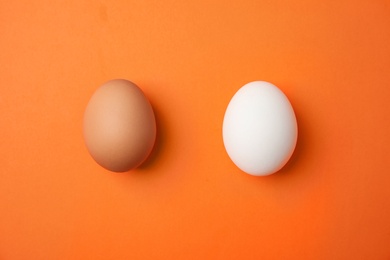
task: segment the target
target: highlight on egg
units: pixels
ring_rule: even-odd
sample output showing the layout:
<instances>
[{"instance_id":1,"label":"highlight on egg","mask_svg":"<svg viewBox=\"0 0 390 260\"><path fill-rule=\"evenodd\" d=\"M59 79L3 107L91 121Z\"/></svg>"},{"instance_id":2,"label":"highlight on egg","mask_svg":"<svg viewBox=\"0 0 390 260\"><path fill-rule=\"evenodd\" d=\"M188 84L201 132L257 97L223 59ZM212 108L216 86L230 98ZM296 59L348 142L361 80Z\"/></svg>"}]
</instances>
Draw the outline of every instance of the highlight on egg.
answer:
<instances>
[{"instance_id":1,"label":"highlight on egg","mask_svg":"<svg viewBox=\"0 0 390 260\"><path fill-rule=\"evenodd\" d=\"M236 166L246 173L256 176L264 176L272 174L278 171L285 165L292 155L296 145L298 134L298 128L295 114L290 102L283 92L273 84L263 81L254 81L245 85L236 92L227 107L223 121L223 142L228 155Z\"/></svg>"},{"instance_id":2,"label":"highlight on egg","mask_svg":"<svg viewBox=\"0 0 390 260\"><path fill-rule=\"evenodd\" d=\"M155 116L151 105L144 93L136 84L124 79L114 79L105 83L96 90L89 101L84 114L83 131L84 141L89 152L92 157L98 164L107 169L114 172L124 172L136 168L144 162L152 151L156 137L156 125Z\"/></svg>"}]
</instances>

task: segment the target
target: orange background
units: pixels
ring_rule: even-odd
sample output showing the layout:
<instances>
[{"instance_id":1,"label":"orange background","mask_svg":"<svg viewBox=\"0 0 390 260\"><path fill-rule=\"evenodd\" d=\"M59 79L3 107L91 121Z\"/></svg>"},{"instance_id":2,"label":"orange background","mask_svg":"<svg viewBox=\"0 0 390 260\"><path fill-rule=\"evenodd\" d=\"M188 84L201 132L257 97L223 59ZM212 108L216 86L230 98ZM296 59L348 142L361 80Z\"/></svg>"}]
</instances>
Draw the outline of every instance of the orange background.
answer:
<instances>
[{"instance_id":1,"label":"orange background","mask_svg":"<svg viewBox=\"0 0 390 260\"><path fill-rule=\"evenodd\" d=\"M69 1L25 1L0 2L0 211L0 259L390 259L390 87L390 3L384 0L360 1L249 1L124 1ZM241 172L228 158L222 143L222 120L229 100L241 86L253 80L266 80L280 87L289 98L296 112L299 126L299 139L293 158L281 172L267 177L254 177ZM82 137L82 120L85 107L94 90L103 83L112 78L125 78L133 81L143 89L155 109L158 127L158 143L150 159L140 169L121 174L108 172L95 163L86 150Z\"/></svg>"}]
</instances>

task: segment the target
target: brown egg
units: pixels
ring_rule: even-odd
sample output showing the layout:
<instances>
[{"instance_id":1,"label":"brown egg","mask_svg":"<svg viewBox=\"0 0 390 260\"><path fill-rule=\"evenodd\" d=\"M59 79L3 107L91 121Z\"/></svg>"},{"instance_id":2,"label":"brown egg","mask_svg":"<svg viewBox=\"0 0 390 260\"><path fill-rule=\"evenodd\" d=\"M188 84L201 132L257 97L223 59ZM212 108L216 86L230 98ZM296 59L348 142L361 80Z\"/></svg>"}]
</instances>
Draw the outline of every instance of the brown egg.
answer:
<instances>
[{"instance_id":1,"label":"brown egg","mask_svg":"<svg viewBox=\"0 0 390 260\"><path fill-rule=\"evenodd\" d=\"M103 167L111 171L118 172L124 172L135 168L141 164L148 156L153 148L156 136L156 126L154 112L148 100L140 88L130 81L122 79L115 79L104 84L98 88L91 98L84 113L83 131L85 143L89 152L95 161Z\"/></svg>"}]
</instances>

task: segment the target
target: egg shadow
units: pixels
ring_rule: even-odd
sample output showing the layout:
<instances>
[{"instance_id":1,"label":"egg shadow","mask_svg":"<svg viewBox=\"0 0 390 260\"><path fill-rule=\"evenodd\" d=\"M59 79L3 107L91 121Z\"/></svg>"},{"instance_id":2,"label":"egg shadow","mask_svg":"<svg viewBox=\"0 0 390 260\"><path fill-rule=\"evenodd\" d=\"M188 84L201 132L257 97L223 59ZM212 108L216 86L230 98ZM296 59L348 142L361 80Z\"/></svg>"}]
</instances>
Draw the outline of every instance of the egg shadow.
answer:
<instances>
[{"instance_id":1,"label":"egg shadow","mask_svg":"<svg viewBox=\"0 0 390 260\"><path fill-rule=\"evenodd\" d=\"M156 137L154 145L150 154L144 162L139 166L137 168L135 172L140 171L144 173L151 169L158 161L159 158L162 150L164 149L166 141L166 135L165 128L162 122L162 116L159 110L155 108L155 107L152 103L152 107L154 112L156 124Z\"/></svg>"},{"instance_id":2,"label":"egg shadow","mask_svg":"<svg viewBox=\"0 0 390 260\"><path fill-rule=\"evenodd\" d=\"M139 173L143 175L149 173L154 173L157 171L152 171L153 167L155 167L159 162L161 158L161 152L165 149L166 145L167 135L167 131L168 127L166 123L165 116L161 111L163 110L159 109L158 102L154 102L155 97L158 98L156 95L145 93L148 98L153 110L156 123L156 139L153 147L151 152L144 162L135 169L132 173ZM150 83L145 82L140 86L145 86L150 85Z\"/></svg>"},{"instance_id":3,"label":"egg shadow","mask_svg":"<svg viewBox=\"0 0 390 260\"><path fill-rule=\"evenodd\" d=\"M277 172L268 176L265 176L267 180L273 179L277 179L284 178L288 176L292 176L293 173L296 177L301 174L295 170L301 165L309 146L309 135L310 133L306 118L302 110L303 105L294 105L292 101L290 100L293 107L297 122L298 132L297 141L296 146L293 153L287 163Z\"/></svg>"},{"instance_id":4,"label":"egg shadow","mask_svg":"<svg viewBox=\"0 0 390 260\"><path fill-rule=\"evenodd\" d=\"M306 145L305 142L305 129L303 126L301 118L299 114L295 111L296 118L298 127L298 133L296 146L293 153L290 158L288 162L282 167L282 169L277 172L276 175L284 175L294 171L294 167L295 169L299 163L303 153L305 152Z\"/></svg>"}]
</instances>

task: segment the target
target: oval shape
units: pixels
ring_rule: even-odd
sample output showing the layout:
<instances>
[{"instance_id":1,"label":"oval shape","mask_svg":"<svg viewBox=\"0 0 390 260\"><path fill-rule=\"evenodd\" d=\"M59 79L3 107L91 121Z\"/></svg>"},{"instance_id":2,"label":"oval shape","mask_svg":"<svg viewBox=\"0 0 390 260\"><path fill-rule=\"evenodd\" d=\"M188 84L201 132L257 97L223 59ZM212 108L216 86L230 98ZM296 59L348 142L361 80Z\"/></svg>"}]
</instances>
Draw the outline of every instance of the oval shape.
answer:
<instances>
[{"instance_id":1,"label":"oval shape","mask_svg":"<svg viewBox=\"0 0 390 260\"><path fill-rule=\"evenodd\" d=\"M156 125L154 113L150 103L143 93L141 89L131 82L123 79L116 79L107 82L97 89L91 98L85 110L83 126L83 131L85 143L90 154L97 163L108 170L116 172L124 172L137 167L147 158L153 148L156 136Z\"/></svg>"},{"instance_id":2,"label":"oval shape","mask_svg":"<svg viewBox=\"0 0 390 260\"><path fill-rule=\"evenodd\" d=\"M231 100L225 113L223 124L223 140L225 148L230 158L240 169L249 174L257 176L263 176L271 174L281 169L287 162L293 153L296 145L298 132L296 118L292 107L289 101L282 91L272 84L264 81L255 81L247 84L238 90Z\"/></svg>"}]
</instances>

